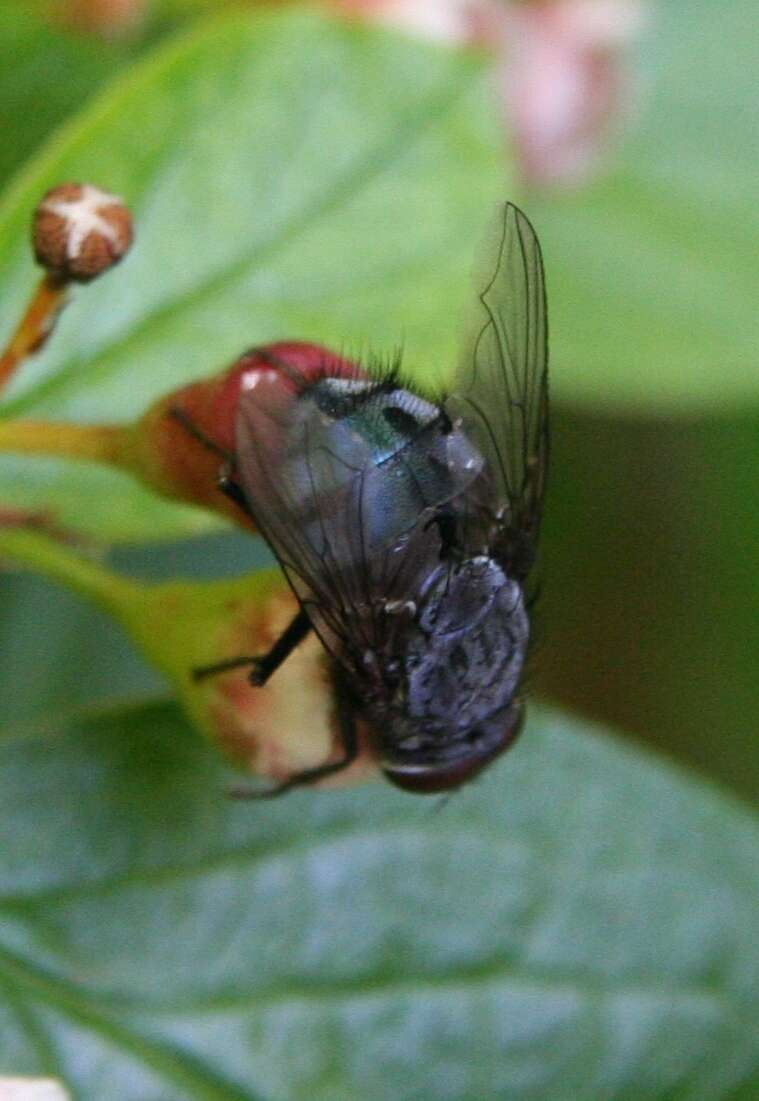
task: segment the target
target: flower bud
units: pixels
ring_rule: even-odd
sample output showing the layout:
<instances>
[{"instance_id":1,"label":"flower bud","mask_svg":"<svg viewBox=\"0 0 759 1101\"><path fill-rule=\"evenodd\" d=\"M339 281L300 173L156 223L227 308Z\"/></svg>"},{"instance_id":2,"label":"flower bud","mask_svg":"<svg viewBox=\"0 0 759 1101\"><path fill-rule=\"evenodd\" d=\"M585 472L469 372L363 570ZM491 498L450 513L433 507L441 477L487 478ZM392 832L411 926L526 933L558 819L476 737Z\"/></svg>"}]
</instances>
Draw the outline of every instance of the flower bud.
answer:
<instances>
[{"instance_id":1,"label":"flower bud","mask_svg":"<svg viewBox=\"0 0 759 1101\"><path fill-rule=\"evenodd\" d=\"M258 776L274 787L300 773L342 756L337 703L322 643L312 632L292 653L262 689L251 685L245 668L236 669L195 682L185 678L180 691L186 708L223 754L246 773ZM293 596L283 588L274 590L263 603L247 598L229 601L223 626L214 634L214 654L265 653L280 636L298 608ZM364 745L354 764L322 782L326 786L341 786L354 783L377 772L377 763ZM203 657L208 654L208 638L204 643Z\"/></svg>"},{"instance_id":2,"label":"flower bud","mask_svg":"<svg viewBox=\"0 0 759 1101\"><path fill-rule=\"evenodd\" d=\"M133 235L131 214L122 200L89 184L65 183L49 190L36 208L33 222L32 241L37 261L62 283L73 281L87 283L120 261L131 245Z\"/></svg>"},{"instance_id":3,"label":"flower bud","mask_svg":"<svg viewBox=\"0 0 759 1101\"><path fill-rule=\"evenodd\" d=\"M133 472L165 495L225 513L244 526L252 527L252 523L240 508L218 490L217 483L226 456L234 468L236 444L235 429L240 397L255 389L257 379L263 375L269 381L273 373L281 375L282 386L292 391L295 398L296 386L293 380L311 380L326 372L355 377L359 371L357 365L320 346L302 342L279 342L246 351L222 374L192 383L159 399L131 429L126 460Z\"/></svg>"}]
</instances>

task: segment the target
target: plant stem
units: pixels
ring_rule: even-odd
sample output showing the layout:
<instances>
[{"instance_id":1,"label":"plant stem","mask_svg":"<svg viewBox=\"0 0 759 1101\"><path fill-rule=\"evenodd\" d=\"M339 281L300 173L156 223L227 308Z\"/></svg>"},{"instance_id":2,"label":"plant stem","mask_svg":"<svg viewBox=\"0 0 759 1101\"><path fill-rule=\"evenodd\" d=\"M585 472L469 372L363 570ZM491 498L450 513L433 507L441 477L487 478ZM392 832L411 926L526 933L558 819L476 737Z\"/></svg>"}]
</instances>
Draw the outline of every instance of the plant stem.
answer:
<instances>
[{"instance_id":1,"label":"plant stem","mask_svg":"<svg viewBox=\"0 0 759 1101\"><path fill-rule=\"evenodd\" d=\"M96 461L120 466L127 434L126 427L115 425L83 425L42 421L10 420L0 423L0 452L27 453Z\"/></svg>"},{"instance_id":2,"label":"plant stem","mask_svg":"<svg viewBox=\"0 0 759 1101\"><path fill-rule=\"evenodd\" d=\"M41 349L51 334L58 316L66 303L68 292L68 285L48 273L40 281L11 339L0 355L0 390L3 389L20 365L29 357Z\"/></svg>"}]
</instances>

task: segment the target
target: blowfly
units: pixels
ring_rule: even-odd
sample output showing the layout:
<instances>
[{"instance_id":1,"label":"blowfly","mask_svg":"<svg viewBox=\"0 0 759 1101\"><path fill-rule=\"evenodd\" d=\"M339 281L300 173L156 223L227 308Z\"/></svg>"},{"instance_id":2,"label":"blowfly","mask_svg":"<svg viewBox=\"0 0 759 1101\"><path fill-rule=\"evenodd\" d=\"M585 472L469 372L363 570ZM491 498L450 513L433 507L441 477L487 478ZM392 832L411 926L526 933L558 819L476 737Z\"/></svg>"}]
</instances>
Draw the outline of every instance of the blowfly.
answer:
<instances>
[{"instance_id":1,"label":"blowfly","mask_svg":"<svg viewBox=\"0 0 759 1101\"><path fill-rule=\"evenodd\" d=\"M394 367L352 366L326 352L317 370L299 371L289 360L259 351L258 366L246 380L237 415L235 453L220 486L249 513L274 552L300 604L296 617L267 655L230 660L195 672L199 676L250 663L252 684L262 686L310 630L315 631L326 650L338 704L341 757L295 776L265 795L316 781L347 766L357 755L359 723L386 777L401 788L424 794L454 788L473 777L514 742L524 717L520 686L530 634L528 580L535 560L548 459L547 321L543 268L538 240L525 214L508 202L499 209L482 254L471 326L449 394L431 399Z\"/></svg>"}]
</instances>

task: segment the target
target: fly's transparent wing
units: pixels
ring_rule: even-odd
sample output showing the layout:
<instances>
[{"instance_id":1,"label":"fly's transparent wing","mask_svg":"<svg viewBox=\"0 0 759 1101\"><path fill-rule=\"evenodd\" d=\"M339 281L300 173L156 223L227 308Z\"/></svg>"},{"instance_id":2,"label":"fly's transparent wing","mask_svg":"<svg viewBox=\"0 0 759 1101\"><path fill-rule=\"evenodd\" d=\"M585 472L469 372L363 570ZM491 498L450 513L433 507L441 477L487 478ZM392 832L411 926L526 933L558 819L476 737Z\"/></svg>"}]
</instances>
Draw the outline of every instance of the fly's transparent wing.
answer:
<instances>
[{"instance_id":1,"label":"fly's transparent wing","mask_svg":"<svg viewBox=\"0 0 759 1101\"><path fill-rule=\"evenodd\" d=\"M525 214L508 202L500 207L489 229L475 273L477 296L452 394L445 406L453 419L461 418L465 431L485 457L488 472L487 507L489 514L487 540L491 552L515 578L525 577L534 559L546 479L548 452L547 312L542 257L537 237Z\"/></svg>"},{"instance_id":2,"label":"fly's transparent wing","mask_svg":"<svg viewBox=\"0 0 759 1101\"><path fill-rule=\"evenodd\" d=\"M273 549L291 585L328 650L345 662L347 649L353 656L381 647L388 629L387 605L400 604L414 591L439 548L425 527L424 509L398 514L398 493L393 493L384 467L378 467L370 440L329 418L305 396L296 398L274 380L264 379L255 391L241 400L237 424L237 474L263 536Z\"/></svg>"}]
</instances>

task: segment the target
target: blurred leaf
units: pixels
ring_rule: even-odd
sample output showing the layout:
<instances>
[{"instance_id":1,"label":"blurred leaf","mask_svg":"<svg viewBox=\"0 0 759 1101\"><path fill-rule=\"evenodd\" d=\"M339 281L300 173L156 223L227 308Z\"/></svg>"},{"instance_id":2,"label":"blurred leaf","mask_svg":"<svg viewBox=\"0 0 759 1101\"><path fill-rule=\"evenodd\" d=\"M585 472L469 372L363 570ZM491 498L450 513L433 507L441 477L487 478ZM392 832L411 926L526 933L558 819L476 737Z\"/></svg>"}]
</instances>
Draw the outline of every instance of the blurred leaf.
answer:
<instances>
[{"instance_id":1,"label":"blurred leaf","mask_svg":"<svg viewBox=\"0 0 759 1101\"><path fill-rule=\"evenodd\" d=\"M755 199L759 160L759 98L756 94L756 7L752 0L716 5L710 0L661 0L652 6L650 28L640 51L642 116L629 122L629 134L611 178L579 193L531 201L529 207L544 244L552 315L553 393L585 407L663 412L721 410L759 404L759 312L756 307L756 287L759 282L759 227Z\"/></svg>"},{"instance_id":2,"label":"blurred leaf","mask_svg":"<svg viewBox=\"0 0 759 1101\"><path fill-rule=\"evenodd\" d=\"M29 4L11 3L7 1L0 6L0 102L2 106L3 140L0 144L0 183L4 181L71 112L79 110L93 92L136 53L143 42L113 43L77 36L53 25L42 10L35 12Z\"/></svg>"},{"instance_id":3,"label":"blurred leaf","mask_svg":"<svg viewBox=\"0 0 759 1101\"><path fill-rule=\"evenodd\" d=\"M3 812L0 984L9 991L0 1008L4 1063L16 1072L58 1074L82 1101L160 1097L334 1101L341 1099L562 1101L747 1100L754 1097L759 1063L755 1032L758 959L756 825L740 806L632 749L593 735L576 722L535 709L522 743L484 779L439 807L381 785L332 793L300 793L273 805L241 805L224 801L219 763L168 703L99 715L75 726L0 744L0 802Z\"/></svg>"},{"instance_id":4,"label":"blurred leaf","mask_svg":"<svg viewBox=\"0 0 759 1101\"><path fill-rule=\"evenodd\" d=\"M759 417L639 418L563 409L553 419L551 480L543 536L546 582L537 613L545 627L534 669L534 689L617 729L632 731L756 801L759 796L757 733L759 726L759 590L755 554L759 541Z\"/></svg>"},{"instance_id":5,"label":"blurred leaf","mask_svg":"<svg viewBox=\"0 0 759 1101\"><path fill-rule=\"evenodd\" d=\"M15 727L47 722L47 716L73 713L96 700L103 703L139 699L165 689L157 675L148 671L115 623L104 613L62 589L30 574L4 575L0 581L0 690L2 705L0 737L5 737Z\"/></svg>"},{"instance_id":6,"label":"blurred leaf","mask_svg":"<svg viewBox=\"0 0 759 1101\"><path fill-rule=\"evenodd\" d=\"M8 736L13 728L29 729L47 723L49 715L74 714L84 707L132 704L166 690L166 681L146 665L118 625L99 608L34 573L2 573L0 577L0 697L2 703L0 736ZM168 581L179 577L196 579L227 578L272 565L272 558L261 541L230 531L194 540L146 547L120 547L111 554L113 568L127 576L147 582ZM12 565L0 552L0 566Z\"/></svg>"},{"instance_id":7,"label":"blurred leaf","mask_svg":"<svg viewBox=\"0 0 759 1101\"><path fill-rule=\"evenodd\" d=\"M26 236L30 212L41 191L62 178L85 178L126 196L135 209L139 242L121 269L76 296L48 350L22 373L5 407L6 414L105 420L131 417L170 388L223 366L249 344L280 338L305 338L359 351L368 345L388 353L402 341L409 361L441 373L454 362L458 331L455 306L462 303L474 244L490 201L505 191L495 129L479 61L399 37L295 11L218 18L165 49L117 83L55 141L18 182L0 211L0 328L8 330L34 280ZM53 501L59 516L113 537L149 538L210 523L202 514L170 509L109 475L60 463L5 460L0 468L0 500L30 504ZM83 505L97 495L97 517Z\"/></svg>"}]
</instances>

